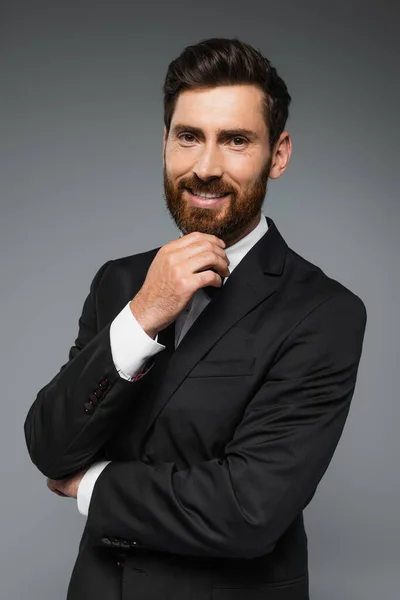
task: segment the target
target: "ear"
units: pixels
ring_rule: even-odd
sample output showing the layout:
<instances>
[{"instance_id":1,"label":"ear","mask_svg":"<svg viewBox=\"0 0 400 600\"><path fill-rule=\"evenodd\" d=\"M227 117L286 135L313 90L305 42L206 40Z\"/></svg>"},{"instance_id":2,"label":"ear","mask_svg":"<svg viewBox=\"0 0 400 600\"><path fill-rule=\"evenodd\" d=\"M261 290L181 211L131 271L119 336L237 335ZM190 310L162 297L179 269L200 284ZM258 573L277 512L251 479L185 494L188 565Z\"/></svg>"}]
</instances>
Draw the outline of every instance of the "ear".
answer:
<instances>
[{"instance_id":1,"label":"ear","mask_svg":"<svg viewBox=\"0 0 400 600\"><path fill-rule=\"evenodd\" d=\"M274 146L272 154L272 161L269 176L271 179L275 179L279 178L286 169L289 163L292 151L292 141L290 135L287 131L283 131Z\"/></svg>"},{"instance_id":2,"label":"ear","mask_svg":"<svg viewBox=\"0 0 400 600\"><path fill-rule=\"evenodd\" d=\"M162 152L163 163L165 166L165 155L167 139L167 130L165 126L164 125L163 142L163 154Z\"/></svg>"}]
</instances>

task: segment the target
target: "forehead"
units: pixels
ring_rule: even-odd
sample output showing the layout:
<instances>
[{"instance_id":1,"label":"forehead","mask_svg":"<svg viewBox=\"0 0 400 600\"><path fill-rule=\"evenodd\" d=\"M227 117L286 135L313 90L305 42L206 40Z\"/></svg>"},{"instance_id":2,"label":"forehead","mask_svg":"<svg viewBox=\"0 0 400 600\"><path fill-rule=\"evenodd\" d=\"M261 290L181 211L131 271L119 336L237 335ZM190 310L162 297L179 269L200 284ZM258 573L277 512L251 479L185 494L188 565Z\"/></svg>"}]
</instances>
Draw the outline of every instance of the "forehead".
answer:
<instances>
[{"instance_id":1,"label":"forehead","mask_svg":"<svg viewBox=\"0 0 400 600\"><path fill-rule=\"evenodd\" d=\"M250 129L260 134L267 134L267 129L264 117L263 92L254 85L233 85L231 86L221 86L213 88L186 90L179 94L172 118L171 124L183 122L200 128L207 132L217 129L245 128Z\"/></svg>"}]
</instances>

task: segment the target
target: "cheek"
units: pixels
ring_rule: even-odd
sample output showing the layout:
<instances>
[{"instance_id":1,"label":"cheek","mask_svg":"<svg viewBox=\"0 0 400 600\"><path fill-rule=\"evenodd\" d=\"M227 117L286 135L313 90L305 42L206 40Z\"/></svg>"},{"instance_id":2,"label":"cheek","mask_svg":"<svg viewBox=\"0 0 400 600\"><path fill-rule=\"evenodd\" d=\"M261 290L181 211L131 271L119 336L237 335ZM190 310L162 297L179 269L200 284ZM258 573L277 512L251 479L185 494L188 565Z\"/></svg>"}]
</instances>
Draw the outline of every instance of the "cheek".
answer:
<instances>
[{"instance_id":1,"label":"cheek","mask_svg":"<svg viewBox=\"0 0 400 600\"><path fill-rule=\"evenodd\" d=\"M225 160L225 171L228 176L239 185L242 189L246 189L254 185L258 181L262 174L265 167L266 157L260 154L251 155L243 153L244 154L232 155L227 156Z\"/></svg>"},{"instance_id":2,"label":"cheek","mask_svg":"<svg viewBox=\"0 0 400 600\"><path fill-rule=\"evenodd\" d=\"M258 169L258 165L255 165L247 160L238 160L232 161L231 159L226 165L226 175L234 181L242 188L245 188L252 185L255 180L259 177L260 173L260 169Z\"/></svg>"},{"instance_id":3,"label":"cheek","mask_svg":"<svg viewBox=\"0 0 400 600\"><path fill-rule=\"evenodd\" d=\"M169 149L166 154L165 158L166 162L166 168L168 176L174 179L178 177L186 174L192 170L196 159L193 153L186 152L184 148L178 147Z\"/></svg>"},{"instance_id":4,"label":"cheek","mask_svg":"<svg viewBox=\"0 0 400 600\"><path fill-rule=\"evenodd\" d=\"M170 179L174 181L181 177L190 177L192 174L192 170L193 166L191 162L186 160L175 160L167 164L167 174Z\"/></svg>"}]
</instances>

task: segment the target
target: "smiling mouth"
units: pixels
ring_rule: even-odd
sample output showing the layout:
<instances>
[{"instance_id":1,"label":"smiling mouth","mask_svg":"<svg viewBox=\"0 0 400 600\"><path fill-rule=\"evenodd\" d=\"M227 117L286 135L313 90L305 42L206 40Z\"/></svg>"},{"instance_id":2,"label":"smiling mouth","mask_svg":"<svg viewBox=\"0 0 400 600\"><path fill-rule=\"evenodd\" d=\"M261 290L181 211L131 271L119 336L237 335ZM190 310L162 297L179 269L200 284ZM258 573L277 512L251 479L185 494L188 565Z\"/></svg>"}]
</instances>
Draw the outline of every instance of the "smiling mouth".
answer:
<instances>
[{"instance_id":1,"label":"smiling mouth","mask_svg":"<svg viewBox=\"0 0 400 600\"><path fill-rule=\"evenodd\" d=\"M189 204L191 206L199 208L215 208L225 203L225 200L230 196L230 192L215 196L210 194L198 195L194 193L188 188L186 188L185 191L187 195Z\"/></svg>"},{"instance_id":2,"label":"smiling mouth","mask_svg":"<svg viewBox=\"0 0 400 600\"><path fill-rule=\"evenodd\" d=\"M194 191L189 188L186 188L191 194L195 196L204 200L213 200L220 199L228 195L229 195L230 192L221 193L217 194L205 193Z\"/></svg>"}]
</instances>

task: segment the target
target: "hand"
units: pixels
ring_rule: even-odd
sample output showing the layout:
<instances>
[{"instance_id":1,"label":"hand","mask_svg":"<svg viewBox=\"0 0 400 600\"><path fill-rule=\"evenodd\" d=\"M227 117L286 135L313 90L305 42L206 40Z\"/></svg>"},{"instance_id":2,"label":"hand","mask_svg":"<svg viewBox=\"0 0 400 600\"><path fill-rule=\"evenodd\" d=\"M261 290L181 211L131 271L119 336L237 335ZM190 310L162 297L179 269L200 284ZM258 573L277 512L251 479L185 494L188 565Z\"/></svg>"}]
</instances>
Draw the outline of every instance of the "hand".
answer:
<instances>
[{"instance_id":1,"label":"hand","mask_svg":"<svg viewBox=\"0 0 400 600\"><path fill-rule=\"evenodd\" d=\"M53 492L60 496L75 498L76 500L79 485L84 475L88 469L85 469L71 477L60 480L47 479L47 487Z\"/></svg>"},{"instance_id":2,"label":"hand","mask_svg":"<svg viewBox=\"0 0 400 600\"><path fill-rule=\"evenodd\" d=\"M231 275L228 268L229 262L225 250L225 242L215 236L198 232L193 232L169 243L160 248L149 269L142 287L130 303L130 308L136 319L147 334L154 338L157 333L173 322L189 302L196 291L207 286L222 287L222 278Z\"/></svg>"}]
</instances>

